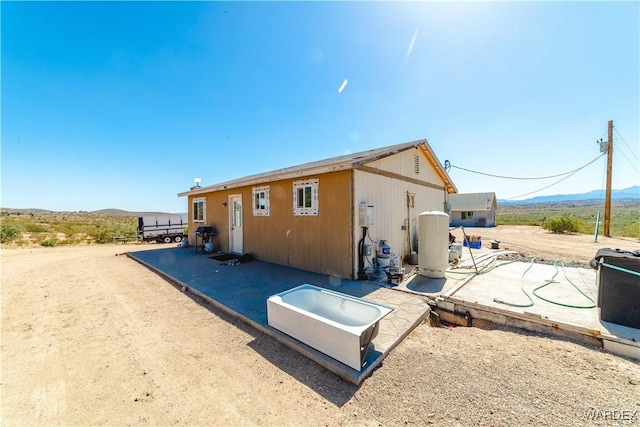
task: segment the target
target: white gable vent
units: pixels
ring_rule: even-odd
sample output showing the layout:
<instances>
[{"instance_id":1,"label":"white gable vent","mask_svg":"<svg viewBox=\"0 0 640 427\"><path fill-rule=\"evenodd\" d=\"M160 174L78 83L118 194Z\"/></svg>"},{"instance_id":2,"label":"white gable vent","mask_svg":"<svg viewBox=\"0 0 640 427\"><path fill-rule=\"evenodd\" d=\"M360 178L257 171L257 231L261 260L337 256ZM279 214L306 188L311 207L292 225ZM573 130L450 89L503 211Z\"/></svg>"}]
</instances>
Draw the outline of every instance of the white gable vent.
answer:
<instances>
[{"instance_id":1,"label":"white gable vent","mask_svg":"<svg viewBox=\"0 0 640 427\"><path fill-rule=\"evenodd\" d=\"M418 155L414 155L414 170L415 174L419 174L420 172L420 160Z\"/></svg>"}]
</instances>

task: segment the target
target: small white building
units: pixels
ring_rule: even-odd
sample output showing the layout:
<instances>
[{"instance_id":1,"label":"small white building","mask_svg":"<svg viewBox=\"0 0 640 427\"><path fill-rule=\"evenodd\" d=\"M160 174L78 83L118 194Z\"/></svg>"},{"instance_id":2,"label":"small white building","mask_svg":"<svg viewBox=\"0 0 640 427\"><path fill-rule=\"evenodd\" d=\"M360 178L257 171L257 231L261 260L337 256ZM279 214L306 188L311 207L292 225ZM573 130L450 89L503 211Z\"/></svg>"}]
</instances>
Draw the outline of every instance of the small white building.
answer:
<instances>
[{"instance_id":1,"label":"small white building","mask_svg":"<svg viewBox=\"0 0 640 427\"><path fill-rule=\"evenodd\" d=\"M494 192L489 192L485 193L465 193L449 194L450 210L450 226L481 227L492 227L496 226L497 199Z\"/></svg>"}]
</instances>

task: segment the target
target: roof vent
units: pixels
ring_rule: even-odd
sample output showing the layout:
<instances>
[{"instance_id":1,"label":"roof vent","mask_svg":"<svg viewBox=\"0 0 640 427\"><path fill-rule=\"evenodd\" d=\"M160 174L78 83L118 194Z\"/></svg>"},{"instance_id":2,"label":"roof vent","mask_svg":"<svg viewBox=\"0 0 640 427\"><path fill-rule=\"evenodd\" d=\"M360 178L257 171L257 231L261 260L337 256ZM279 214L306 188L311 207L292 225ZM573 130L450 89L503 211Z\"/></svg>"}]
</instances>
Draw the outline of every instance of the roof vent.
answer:
<instances>
[{"instance_id":1,"label":"roof vent","mask_svg":"<svg viewBox=\"0 0 640 427\"><path fill-rule=\"evenodd\" d=\"M414 155L414 170L415 174L419 174L420 172L420 160L418 155Z\"/></svg>"}]
</instances>

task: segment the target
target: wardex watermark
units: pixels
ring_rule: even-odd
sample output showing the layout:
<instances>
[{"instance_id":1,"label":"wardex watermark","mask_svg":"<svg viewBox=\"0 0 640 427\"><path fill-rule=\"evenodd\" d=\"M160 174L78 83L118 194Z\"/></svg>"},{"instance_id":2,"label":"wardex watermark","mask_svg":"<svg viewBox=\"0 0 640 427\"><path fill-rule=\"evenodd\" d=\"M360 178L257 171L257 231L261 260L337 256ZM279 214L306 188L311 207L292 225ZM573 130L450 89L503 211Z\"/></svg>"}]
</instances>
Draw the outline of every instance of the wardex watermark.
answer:
<instances>
[{"instance_id":1,"label":"wardex watermark","mask_svg":"<svg viewBox=\"0 0 640 427\"><path fill-rule=\"evenodd\" d=\"M625 421L634 422L638 420L638 410L613 410L605 409L589 408L586 412L586 416L587 420L592 421Z\"/></svg>"}]
</instances>

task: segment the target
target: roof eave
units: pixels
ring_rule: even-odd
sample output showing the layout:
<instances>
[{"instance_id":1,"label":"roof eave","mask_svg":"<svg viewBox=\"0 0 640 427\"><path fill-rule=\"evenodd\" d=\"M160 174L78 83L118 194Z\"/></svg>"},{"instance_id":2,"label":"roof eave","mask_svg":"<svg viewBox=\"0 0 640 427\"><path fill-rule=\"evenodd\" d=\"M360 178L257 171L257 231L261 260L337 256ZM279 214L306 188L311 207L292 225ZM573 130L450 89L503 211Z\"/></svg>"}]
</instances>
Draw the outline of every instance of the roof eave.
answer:
<instances>
[{"instance_id":1,"label":"roof eave","mask_svg":"<svg viewBox=\"0 0 640 427\"><path fill-rule=\"evenodd\" d=\"M356 158L348 158L341 161L318 165L316 161L305 167L297 166L249 176L240 179L232 180L179 193L177 197L193 196L252 185L288 179L302 178L313 175L353 169L363 164L369 163L410 149L420 149L428 162L434 169L439 177L443 182L448 193L457 193L457 189L444 169L433 151L429 146L426 138L406 143L399 144L392 149Z\"/></svg>"},{"instance_id":2,"label":"roof eave","mask_svg":"<svg viewBox=\"0 0 640 427\"><path fill-rule=\"evenodd\" d=\"M448 174L443 167L436 155L428 144L427 140L423 140L418 146L431 166L432 166L438 175L445 185L446 190L448 194L458 193L458 191L456 187L451 179Z\"/></svg>"},{"instance_id":3,"label":"roof eave","mask_svg":"<svg viewBox=\"0 0 640 427\"><path fill-rule=\"evenodd\" d=\"M213 192L232 189L252 185L260 184L288 179L304 178L309 176L352 169L353 167L353 162L349 161L328 165L318 166L302 169L264 174L253 175L242 179L234 180L199 188L194 190L178 193L178 197L193 196Z\"/></svg>"}]
</instances>

